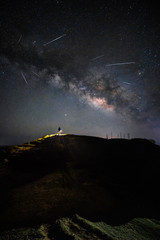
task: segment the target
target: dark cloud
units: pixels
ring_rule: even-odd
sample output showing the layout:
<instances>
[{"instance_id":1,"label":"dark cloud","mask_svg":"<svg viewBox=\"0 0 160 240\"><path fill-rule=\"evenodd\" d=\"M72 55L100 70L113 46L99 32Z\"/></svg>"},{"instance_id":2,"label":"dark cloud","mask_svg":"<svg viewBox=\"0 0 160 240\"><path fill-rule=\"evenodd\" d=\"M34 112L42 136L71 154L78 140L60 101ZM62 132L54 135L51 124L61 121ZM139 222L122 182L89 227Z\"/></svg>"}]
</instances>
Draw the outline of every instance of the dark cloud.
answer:
<instances>
[{"instance_id":1,"label":"dark cloud","mask_svg":"<svg viewBox=\"0 0 160 240\"><path fill-rule=\"evenodd\" d=\"M49 87L61 89L63 91L68 91L78 96L81 102L85 100L86 104L88 96L90 96L90 100L94 98L100 98L105 99L108 105L112 105L117 112L137 120L145 120L146 112L150 112L151 106L153 104L152 97L154 98L154 106L152 106L156 115L157 111L156 104L159 98L158 90L154 88L147 90L150 94L150 98L147 98L146 102L142 104L142 98L146 94L147 88L143 94L143 83L134 83L135 87L125 87L122 80L118 82L112 71L106 69L105 71L96 74L92 70L92 66L88 59L80 57L68 50L61 48L54 48L51 46L45 47L34 44L23 39L17 45L17 42L12 45L2 49L3 58L1 58L2 64L8 64L10 67L10 72L12 71L21 78L25 77L28 83L31 88L36 88ZM119 75L125 78L126 76L131 77L133 70L128 67L119 71ZM136 89L138 84L140 85L140 91L142 88L142 95L140 95ZM141 81L145 82L149 80L144 77ZM154 87L153 80L152 83ZM103 108L103 103L101 107Z\"/></svg>"}]
</instances>

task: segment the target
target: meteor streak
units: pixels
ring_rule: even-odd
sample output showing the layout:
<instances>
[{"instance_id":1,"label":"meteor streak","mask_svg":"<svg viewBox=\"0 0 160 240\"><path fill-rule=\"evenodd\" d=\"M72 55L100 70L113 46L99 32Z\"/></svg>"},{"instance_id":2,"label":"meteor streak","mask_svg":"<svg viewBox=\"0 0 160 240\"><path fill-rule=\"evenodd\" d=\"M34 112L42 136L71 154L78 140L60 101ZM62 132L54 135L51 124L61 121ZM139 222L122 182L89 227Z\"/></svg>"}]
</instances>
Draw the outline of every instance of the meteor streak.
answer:
<instances>
[{"instance_id":1,"label":"meteor streak","mask_svg":"<svg viewBox=\"0 0 160 240\"><path fill-rule=\"evenodd\" d=\"M66 34L63 34L63 35L52 40L48 42L43 44L43 46L45 46L49 44L62 38L66 36Z\"/></svg>"},{"instance_id":2,"label":"meteor streak","mask_svg":"<svg viewBox=\"0 0 160 240\"><path fill-rule=\"evenodd\" d=\"M32 73L38 77L40 77L36 72L32 71Z\"/></svg>"},{"instance_id":3,"label":"meteor streak","mask_svg":"<svg viewBox=\"0 0 160 240\"><path fill-rule=\"evenodd\" d=\"M104 55L99 55L101 56L96 57L90 60L93 61L94 61L100 58L104 57Z\"/></svg>"},{"instance_id":4,"label":"meteor streak","mask_svg":"<svg viewBox=\"0 0 160 240\"><path fill-rule=\"evenodd\" d=\"M22 38L22 35L21 35L17 42L17 44L19 44Z\"/></svg>"},{"instance_id":5,"label":"meteor streak","mask_svg":"<svg viewBox=\"0 0 160 240\"><path fill-rule=\"evenodd\" d=\"M122 82L128 85L130 85L132 83L126 82Z\"/></svg>"},{"instance_id":6,"label":"meteor streak","mask_svg":"<svg viewBox=\"0 0 160 240\"><path fill-rule=\"evenodd\" d=\"M131 64L135 64L135 62L126 62L122 63L117 63L111 64L107 64L106 67L113 66L127 65Z\"/></svg>"},{"instance_id":7,"label":"meteor streak","mask_svg":"<svg viewBox=\"0 0 160 240\"><path fill-rule=\"evenodd\" d=\"M27 85L29 85L27 81L25 76L21 70L21 74L23 78Z\"/></svg>"}]
</instances>

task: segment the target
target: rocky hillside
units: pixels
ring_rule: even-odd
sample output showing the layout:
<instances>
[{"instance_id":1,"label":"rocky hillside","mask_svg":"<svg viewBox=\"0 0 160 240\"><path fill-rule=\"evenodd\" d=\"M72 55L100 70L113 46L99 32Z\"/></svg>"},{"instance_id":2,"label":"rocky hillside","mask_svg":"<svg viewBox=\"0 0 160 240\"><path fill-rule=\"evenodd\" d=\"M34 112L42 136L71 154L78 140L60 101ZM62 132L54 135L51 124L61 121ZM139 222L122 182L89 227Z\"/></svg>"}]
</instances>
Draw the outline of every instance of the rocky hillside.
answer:
<instances>
[{"instance_id":1,"label":"rocky hillside","mask_svg":"<svg viewBox=\"0 0 160 240\"><path fill-rule=\"evenodd\" d=\"M160 147L144 139L133 139L129 140L121 139L114 139L108 140L95 137L68 135L57 136L55 135L48 135L44 137L18 146L12 146L0 147L0 186L1 192L0 207L1 239L6 239L6 233L9 239L63 239L61 233L65 239L160 239L159 230L159 209L160 211L158 188L159 190L160 152ZM131 238L134 230L135 235Z\"/></svg>"}]
</instances>

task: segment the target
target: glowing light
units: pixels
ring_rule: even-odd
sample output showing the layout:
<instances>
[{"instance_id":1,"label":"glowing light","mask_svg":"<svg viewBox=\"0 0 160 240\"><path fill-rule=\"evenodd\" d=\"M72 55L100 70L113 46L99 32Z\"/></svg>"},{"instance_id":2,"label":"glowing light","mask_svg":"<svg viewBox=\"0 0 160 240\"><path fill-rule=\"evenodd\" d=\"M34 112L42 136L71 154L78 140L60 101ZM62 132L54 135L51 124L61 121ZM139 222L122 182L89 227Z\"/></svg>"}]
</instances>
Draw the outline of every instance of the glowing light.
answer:
<instances>
[{"instance_id":1,"label":"glowing light","mask_svg":"<svg viewBox=\"0 0 160 240\"><path fill-rule=\"evenodd\" d=\"M43 140L43 139L52 137L57 136L57 133L54 134L46 135L43 137L36 140ZM61 136L66 136L68 134L62 134L61 132Z\"/></svg>"},{"instance_id":2,"label":"glowing light","mask_svg":"<svg viewBox=\"0 0 160 240\"><path fill-rule=\"evenodd\" d=\"M124 65L135 64L135 62L122 62L124 63L119 63L107 64L106 67L113 66L119 66Z\"/></svg>"},{"instance_id":3,"label":"glowing light","mask_svg":"<svg viewBox=\"0 0 160 240\"><path fill-rule=\"evenodd\" d=\"M89 104L97 108L99 108L109 111L113 112L112 111L114 110L114 106L113 105L109 105L106 100L105 98L99 98L101 97L97 98L99 97L93 97L87 96L87 100Z\"/></svg>"},{"instance_id":4,"label":"glowing light","mask_svg":"<svg viewBox=\"0 0 160 240\"><path fill-rule=\"evenodd\" d=\"M105 86L102 84L101 84L97 86L97 90L101 91L105 89Z\"/></svg>"},{"instance_id":5,"label":"glowing light","mask_svg":"<svg viewBox=\"0 0 160 240\"><path fill-rule=\"evenodd\" d=\"M88 94L83 94L83 92L81 88L79 90L75 84L71 83L70 82L69 87L70 91L80 97L81 100L86 102L91 106L102 110L111 112L114 111L114 107L113 105L109 105L107 102L107 100L103 97L92 97L88 91ZM104 90L104 88L103 84L99 84L101 85L97 86L98 90Z\"/></svg>"},{"instance_id":6,"label":"glowing light","mask_svg":"<svg viewBox=\"0 0 160 240\"><path fill-rule=\"evenodd\" d=\"M66 34L65 34L61 35L61 36L54 39L48 42L43 44L43 46L45 46L52 43L53 42L54 42L66 36Z\"/></svg>"}]
</instances>

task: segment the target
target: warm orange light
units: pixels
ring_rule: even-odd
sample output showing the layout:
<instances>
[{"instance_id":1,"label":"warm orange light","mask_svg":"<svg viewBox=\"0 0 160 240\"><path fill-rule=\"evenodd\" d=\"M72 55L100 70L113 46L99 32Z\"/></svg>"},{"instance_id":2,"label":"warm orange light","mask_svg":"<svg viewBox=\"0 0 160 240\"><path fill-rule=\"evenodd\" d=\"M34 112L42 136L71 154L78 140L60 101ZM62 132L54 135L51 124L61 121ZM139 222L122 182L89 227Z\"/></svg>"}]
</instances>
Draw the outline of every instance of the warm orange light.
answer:
<instances>
[{"instance_id":1,"label":"warm orange light","mask_svg":"<svg viewBox=\"0 0 160 240\"><path fill-rule=\"evenodd\" d=\"M108 111L112 111L114 110L114 106L113 105L109 105L106 100L105 98L95 97L93 97L87 96L87 99L89 103L90 104L97 108L101 108Z\"/></svg>"}]
</instances>

